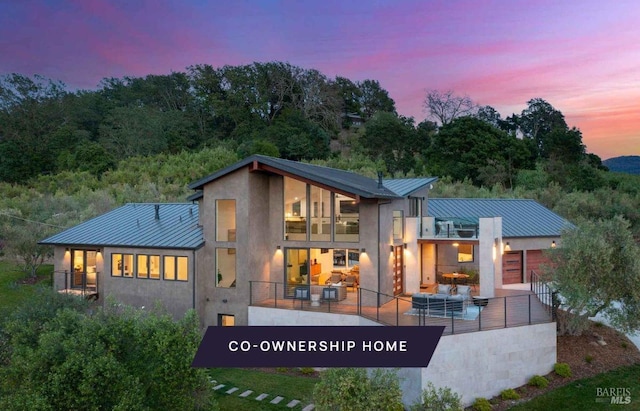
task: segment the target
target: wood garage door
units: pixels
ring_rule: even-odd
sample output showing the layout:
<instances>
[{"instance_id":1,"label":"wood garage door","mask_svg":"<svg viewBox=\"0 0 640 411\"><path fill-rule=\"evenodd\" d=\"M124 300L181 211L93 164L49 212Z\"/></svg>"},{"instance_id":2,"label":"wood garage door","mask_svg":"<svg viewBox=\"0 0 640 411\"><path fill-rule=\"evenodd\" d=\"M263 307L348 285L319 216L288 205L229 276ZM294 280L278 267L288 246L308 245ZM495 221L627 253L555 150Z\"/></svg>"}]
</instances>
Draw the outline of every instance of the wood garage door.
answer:
<instances>
[{"instance_id":1,"label":"wood garage door","mask_svg":"<svg viewBox=\"0 0 640 411\"><path fill-rule=\"evenodd\" d=\"M527 257L526 261L527 265L526 270L526 277L528 282L530 282L530 274L532 270L539 274L540 274L540 265L547 263L548 259L543 256L542 250L528 250L527 253Z\"/></svg>"},{"instance_id":2,"label":"wood garage door","mask_svg":"<svg viewBox=\"0 0 640 411\"><path fill-rule=\"evenodd\" d=\"M503 272L502 276L503 280L503 284L507 284L522 283L522 251L509 251L504 253L503 258Z\"/></svg>"}]
</instances>

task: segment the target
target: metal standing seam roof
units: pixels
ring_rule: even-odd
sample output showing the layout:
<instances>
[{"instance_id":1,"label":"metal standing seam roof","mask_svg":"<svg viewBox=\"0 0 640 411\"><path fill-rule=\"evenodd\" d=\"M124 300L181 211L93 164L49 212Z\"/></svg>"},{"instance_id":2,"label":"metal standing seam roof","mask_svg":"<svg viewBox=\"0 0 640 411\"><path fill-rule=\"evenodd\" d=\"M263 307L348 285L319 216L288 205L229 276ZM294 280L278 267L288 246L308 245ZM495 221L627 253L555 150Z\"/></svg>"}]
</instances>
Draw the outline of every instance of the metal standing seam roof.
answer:
<instances>
[{"instance_id":1,"label":"metal standing seam roof","mask_svg":"<svg viewBox=\"0 0 640 411\"><path fill-rule=\"evenodd\" d=\"M387 179L382 181L384 186L398 195L404 197L409 195L420 189L422 189L433 183L439 179L436 177L426 177L422 178L416 178L394 179Z\"/></svg>"},{"instance_id":2,"label":"metal standing seam roof","mask_svg":"<svg viewBox=\"0 0 640 411\"><path fill-rule=\"evenodd\" d=\"M353 172L305 163L259 155L253 155L190 184L189 188L200 191L206 184L256 161L261 164L322 184L365 198L379 198L388 199L402 197L385 186L379 187L377 180L357 174ZM195 199L200 197L197 193L188 198Z\"/></svg>"},{"instance_id":3,"label":"metal standing seam roof","mask_svg":"<svg viewBox=\"0 0 640 411\"><path fill-rule=\"evenodd\" d=\"M202 228L199 224L198 205L189 203L130 203L99 216L40 241L41 244L77 246L108 246L121 247L183 249L196 249L204 245L204 240ZM156 206L158 206L159 219L155 218Z\"/></svg>"},{"instance_id":4,"label":"metal standing seam roof","mask_svg":"<svg viewBox=\"0 0 640 411\"><path fill-rule=\"evenodd\" d=\"M502 217L502 227L503 237L555 237L560 236L563 230L574 226L570 222L532 199L481 199L429 198L427 209L427 216L442 218L461 217Z\"/></svg>"}]
</instances>

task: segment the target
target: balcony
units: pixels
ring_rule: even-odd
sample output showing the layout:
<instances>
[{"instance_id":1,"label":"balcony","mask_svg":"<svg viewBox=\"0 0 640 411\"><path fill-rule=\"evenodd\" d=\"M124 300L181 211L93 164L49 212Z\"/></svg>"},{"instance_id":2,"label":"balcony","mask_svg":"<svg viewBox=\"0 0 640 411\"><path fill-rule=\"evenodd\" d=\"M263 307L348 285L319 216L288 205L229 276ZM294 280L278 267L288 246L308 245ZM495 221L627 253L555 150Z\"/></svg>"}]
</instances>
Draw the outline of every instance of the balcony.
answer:
<instances>
[{"instance_id":1,"label":"balcony","mask_svg":"<svg viewBox=\"0 0 640 411\"><path fill-rule=\"evenodd\" d=\"M473 239L477 240L479 237L479 219L476 217L424 217L422 220L422 238L441 239Z\"/></svg>"}]
</instances>

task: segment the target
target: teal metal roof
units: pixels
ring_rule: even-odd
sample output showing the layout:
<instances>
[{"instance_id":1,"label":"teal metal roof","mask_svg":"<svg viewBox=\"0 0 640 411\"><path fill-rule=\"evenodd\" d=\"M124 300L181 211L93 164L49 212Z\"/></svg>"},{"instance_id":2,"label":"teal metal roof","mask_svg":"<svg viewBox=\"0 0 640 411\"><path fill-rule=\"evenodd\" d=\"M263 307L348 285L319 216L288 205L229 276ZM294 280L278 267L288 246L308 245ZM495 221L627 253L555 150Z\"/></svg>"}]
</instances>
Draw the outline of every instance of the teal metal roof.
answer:
<instances>
[{"instance_id":1,"label":"teal metal roof","mask_svg":"<svg viewBox=\"0 0 640 411\"><path fill-rule=\"evenodd\" d=\"M428 216L440 218L449 218L458 216L471 217L502 217L503 237L555 237L560 236L563 229L574 227L570 222L533 200L527 199L457 199L453 198L441 199L430 198L428 202L427 211Z\"/></svg>"},{"instance_id":2,"label":"teal metal roof","mask_svg":"<svg viewBox=\"0 0 640 411\"><path fill-rule=\"evenodd\" d=\"M202 227L198 223L198 205L189 203L130 203L54 235L41 241L40 244L75 246L108 246L121 247L181 249L197 249L204 244Z\"/></svg>"},{"instance_id":3,"label":"teal metal roof","mask_svg":"<svg viewBox=\"0 0 640 411\"><path fill-rule=\"evenodd\" d=\"M409 195L413 193L418 190L425 188L430 188L430 185L438 180L437 177L427 177L423 178L415 178L395 179L391 179L383 180L383 186L400 196L404 197Z\"/></svg>"},{"instance_id":4,"label":"teal metal roof","mask_svg":"<svg viewBox=\"0 0 640 411\"><path fill-rule=\"evenodd\" d=\"M265 166L278 171L332 187L365 198L379 198L386 199L402 197L388 188L384 184L380 187L377 180L348 171L277 158L260 155L253 155L190 184L189 188L200 191L206 184L232 172L252 164L256 162L258 166ZM200 197L197 193L189 197L193 200Z\"/></svg>"}]
</instances>

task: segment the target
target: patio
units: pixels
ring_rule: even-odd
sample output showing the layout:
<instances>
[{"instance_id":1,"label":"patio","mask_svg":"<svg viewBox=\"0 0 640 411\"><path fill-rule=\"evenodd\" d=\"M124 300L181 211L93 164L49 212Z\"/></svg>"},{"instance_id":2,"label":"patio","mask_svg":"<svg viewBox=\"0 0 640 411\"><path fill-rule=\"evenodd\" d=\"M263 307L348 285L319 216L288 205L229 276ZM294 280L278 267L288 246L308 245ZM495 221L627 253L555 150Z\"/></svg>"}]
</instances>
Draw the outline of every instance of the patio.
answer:
<instances>
[{"instance_id":1,"label":"patio","mask_svg":"<svg viewBox=\"0 0 640 411\"><path fill-rule=\"evenodd\" d=\"M322 301L318 306L314 306L311 300L282 298L283 284L260 282L251 282L251 306L307 311L317 313L356 315L390 326L446 326L444 334L455 334L536 324L553 322L550 306L539 301L548 297L542 293L535 293L530 290L506 289L495 289L496 297L487 299L487 305L481 308L475 306L473 302L469 302L466 315L453 317L429 316L412 309L412 300L410 295L403 295L395 297L360 288L357 292L348 292L346 299L339 301ZM362 305L358 302L365 300L374 301L379 298L382 304L378 307Z\"/></svg>"}]
</instances>

